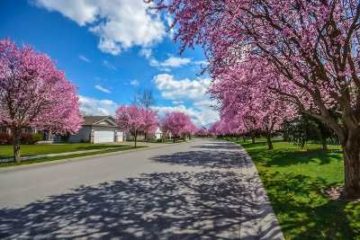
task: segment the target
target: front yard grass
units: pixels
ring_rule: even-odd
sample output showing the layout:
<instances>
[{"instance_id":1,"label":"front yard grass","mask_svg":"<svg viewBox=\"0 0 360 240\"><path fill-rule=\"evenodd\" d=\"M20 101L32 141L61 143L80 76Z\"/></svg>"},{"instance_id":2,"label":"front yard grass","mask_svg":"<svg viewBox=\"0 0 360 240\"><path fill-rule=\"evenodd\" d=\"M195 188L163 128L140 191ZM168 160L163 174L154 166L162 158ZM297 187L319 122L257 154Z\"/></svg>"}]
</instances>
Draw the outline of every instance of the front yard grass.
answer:
<instances>
[{"instance_id":1,"label":"front yard grass","mask_svg":"<svg viewBox=\"0 0 360 240\"><path fill-rule=\"evenodd\" d=\"M117 148L122 149L127 145L113 144L101 144L79 143L73 143L65 144L58 143L60 144L45 144L25 145L21 145L21 154L24 158L24 156L30 156L46 154L60 153L69 152L81 151L92 150L100 150L110 148ZM13 149L11 145L0 145L0 158L11 158L13 155Z\"/></svg>"},{"instance_id":2,"label":"front yard grass","mask_svg":"<svg viewBox=\"0 0 360 240\"><path fill-rule=\"evenodd\" d=\"M64 159L86 156L108 153L127 150L135 148L131 145L115 144L101 144L79 143L72 144L50 144L28 145L21 145L21 156L24 157L40 155L47 154L52 154L70 152L68 153L74 152L74 154L63 156L45 157L41 157L34 159L22 161L22 162L18 164L14 162L0 163L0 167L6 167L30 164ZM12 146L8 145L0 145L0 158L11 158L13 155ZM98 150L98 151L78 153L75 152L80 151L86 151L89 150Z\"/></svg>"},{"instance_id":3,"label":"front yard grass","mask_svg":"<svg viewBox=\"0 0 360 240\"><path fill-rule=\"evenodd\" d=\"M320 145L314 144L307 145L307 150L301 150L295 145L284 142L274 142L274 150L267 150L266 142L255 143L255 144L239 142L245 148L252 158L255 163L281 226L286 239L360 239L360 202L349 202L341 200L332 200L324 194L324 190L332 186L341 186L343 183L343 157L339 146L330 146L330 150L326 152L320 150Z\"/></svg>"}]
</instances>

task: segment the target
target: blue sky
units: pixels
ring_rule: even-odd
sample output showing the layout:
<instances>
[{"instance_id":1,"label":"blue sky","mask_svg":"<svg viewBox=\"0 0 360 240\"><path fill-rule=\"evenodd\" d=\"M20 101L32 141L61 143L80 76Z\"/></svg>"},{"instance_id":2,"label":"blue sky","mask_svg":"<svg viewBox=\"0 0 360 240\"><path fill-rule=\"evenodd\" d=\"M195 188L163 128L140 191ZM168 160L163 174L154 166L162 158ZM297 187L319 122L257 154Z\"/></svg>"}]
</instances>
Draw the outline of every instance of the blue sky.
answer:
<instances>
[{"instance_id":1,"label":"blue sky","mask_svg":"<svg viewBox=\"0 0 360 240\"><path fill-rule=\"evenodd\" d=\"M31 0L0 0L0 39L9 38L19 44L28 44L41 52L48 54L57 64L58 68L64 71L68 79L77 86L82 110L85 114L113 114L118 105L131 103L136 93L144 89L152 89L155 95L156 103L155 109L162 115L168 111L178 110L188 113L198 125L207 125L217 120L218 115L210 106L214 104L206 93L206 89L211 80L205 75L200 75L201 69L206 63L201 49L189 49L179 56L179 44L172 41L172 33L168 29L168 25L171 19L167 16L146 10L147 6L142 0Z\"/></svg>"}]
</instances>

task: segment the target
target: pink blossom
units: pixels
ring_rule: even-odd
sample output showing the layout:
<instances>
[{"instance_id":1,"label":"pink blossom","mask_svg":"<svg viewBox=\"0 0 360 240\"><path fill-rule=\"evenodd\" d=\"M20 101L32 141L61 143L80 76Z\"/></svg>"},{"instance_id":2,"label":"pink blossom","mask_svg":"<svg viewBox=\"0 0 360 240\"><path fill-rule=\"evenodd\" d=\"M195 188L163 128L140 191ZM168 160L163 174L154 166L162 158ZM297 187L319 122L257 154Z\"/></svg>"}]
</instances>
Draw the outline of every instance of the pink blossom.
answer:
<instances>
[{"instance_id":1,"label":"pink blossom","mask_svg":"<svg viewBox=\"0 0 360 240\"><path fill-rule=\"evenodd\" d=\"M189 116L181 112L171 112L166 115L162 122L162 126L163 132L170 132L174 138L184 137L185 135L189 135L194 134L197 130L196 126L193 124Z\"/></svg>"},{"instance_id":2,"label":"pink blossom","mask_svg":"<svg viewBox=\"0 0 360 240\"><path fill-rule=\"evenodd\" d=\"M135 148L137 143L137 136L141 133L150 134L155 132L158 124L156 114L153 110L140 107L133 105L129 106L121 106L117 109L116 114L116 120L119 127L123 130L129 132L134 136L135 140Z\"/></svg>"},{"instance_id":3,"label":"pink blossom","mask_svg":"<svg viewBox=\"0 0 360 240\"><path fill-rule=\"evenodd\" d=\"M54 133L76 133L80 128L83 120L80 114L78 99L75 86L70 83L66 78L63 72L58 70L50 58L46 55L36 52L30 47L19 48L14 43L9 40L0 40L0 125L4 125L10 127L14 136L14 144L17 145L15 153L16 160L20 161L20 155L18 143L18 137L20 129L24 127L33 127L48 130Z\"/></svg>"},{"instance_id":4,"label":"pink blossom","mask_svg":"<svg viewBox=\"0 0 360 240\"><path fill-rule=\"evenodd\" d=\"M210 64L208 69L214 80L232 83L231 79L241 78L245 76L234 77L231 75L251 73L251 65L246 66L247 70L239 71L237 64L244 61L256 59L264 64L264 69L272 74L274 78L260 76L253 78L254 84L241 86L240 90L249 89L248 94L234 93L235 90L228 89L229 97L219 91L212 91L220 100L223 116L234 116L229 121L240 115L241 123L245 123L243 116L247 113L254 113L247 118L255 128L258 122L253 120L266 113L267 107L274 109L283 101L296 106L298 110L323 122L336 133L344 149L345 163L345 190L350 197L360 197L360 118L360 66L359 62L360 32L360 2L356 0L339 1L325 0L268 0L264 1L252 0L223 1L213 0L206 1L190 0L153 0L159 9L166 10L174 19L175 38L182 43L182 49L199 45L203 47ZM244 105L232 107L231 103L238 103L235 99L252 98L257 94L256 102L248 106ZM264 90L263 84L273 91L275 95ZM270 99L276 99L274 106ZM264 81L271 81L270 86ZM263 105L259 104L264 97ZM250 90L255 86L260 88ZM224 76L229 80L223 80Z\"/></svg>"}]
</instances>

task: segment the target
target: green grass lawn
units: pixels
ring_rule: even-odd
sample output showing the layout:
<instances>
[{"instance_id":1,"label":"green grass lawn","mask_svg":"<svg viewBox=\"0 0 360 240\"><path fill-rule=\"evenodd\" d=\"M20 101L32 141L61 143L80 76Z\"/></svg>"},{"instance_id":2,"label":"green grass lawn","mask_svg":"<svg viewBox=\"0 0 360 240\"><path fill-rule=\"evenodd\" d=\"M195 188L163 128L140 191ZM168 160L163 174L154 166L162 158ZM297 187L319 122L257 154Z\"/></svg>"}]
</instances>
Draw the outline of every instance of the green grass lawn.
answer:
<instances>
[{"instance_id":1,"label":"green grass lawn","mask_svg":"<svg viewBox=\"0 0 360 240\"><path fill-rule=\"evenodd\" d=\"M111 144L101 144L79 143L72 144L50 144L28 145L21 145L21 156L32 156L37 155L58 153L71 152L75 152L73 154L64 156L52 157L45 157L29 160L23 161L19 164L14 162L4 163L0 163L0 168L5 167L21 165L50 161L79 157L92 155L126 150L134 148L133 145ZM13 155L12 146L8 145L0 145L0 158L11 158ZM95 152L84 153L75 153L77 151L85 151L88 150L99 150Z\"/></svg>"},{"instance_id":2,"label":"green grass lawn","mask_svg":"<svg viewBox=\"0 0 360 240\"><path fill-rule=\"evenodd\" d=\"M323 194L323 190L330 187L343 184L343 162L340 146L330 146L330 150L326 152L319 150L321 145L313 144L307 144L307 150L302 150L293 144L282 142L274 142L274 150L268 150L265 142L252 144L247 142L237 141L242 144L250 155L255 163L267 191L275 212L279 220L286 239L360 239L360 202L348 202L340 200L330 200L327 196Z\"/></svg>"},{"instance_id":3,"label":"green grass lawn","mask_svg":"<svg viewBox=\"0 0 360 240\"><path fill-rule=\"evenodd\" d=\"M80 143L75 143L71 144L51 144L25 145L21 145L21 156L29 156L45 154L56 153L72 152L76 151L95 150L101 150L111 148L116 148L121 149L127 146L126 145L112 144L100 144ZM0 158L8 158L13 156L13 150L11 145L0 145Z\"/></svg>"}]
</instances>

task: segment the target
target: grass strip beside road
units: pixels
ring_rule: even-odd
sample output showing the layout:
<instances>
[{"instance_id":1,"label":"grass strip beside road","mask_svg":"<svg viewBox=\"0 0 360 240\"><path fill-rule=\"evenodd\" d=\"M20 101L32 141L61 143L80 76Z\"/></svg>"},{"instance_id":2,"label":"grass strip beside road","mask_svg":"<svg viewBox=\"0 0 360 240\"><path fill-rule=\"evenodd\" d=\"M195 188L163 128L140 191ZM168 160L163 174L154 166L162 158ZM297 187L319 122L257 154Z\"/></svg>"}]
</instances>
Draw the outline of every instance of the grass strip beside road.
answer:
<instances>
[{"instance_id":1,"label":"grass strip beside road","mask_svg":"<svg viewBox=\"0 0 360 240\"><path fill-rule=\"evenodd\" d=\"M252 158L258 170L283 231L286 239L360 239L360 202L349 202L342 200L331 200L323 191L331 187L343 185L343 157L339 146L330 146L330 150L326 152L320 150L320 145L314 144L308 144L305 151L293 144L284 142L274 142L274 150L267 150L266 142L261 142L253 144L248 142L236 141L244 147Z\"/></svg>"},{"instance_id":2,"label":"grass strip beside road","mask_svg":"<svg viewBox=\"0 0 360 240\"><path fill-rule=\"evenodd\" d=\"M107 148L103 148L103 150L99 149L99 151L79 153L75 153L70 155L62 156L46 157L42 157L34 159L23 161L20 163L10 162L4 163L0 163L0 168L11 167L26 165L28 165L38 163L49 162L74 158L90 156L94 155L98 155L117 152L122 151L134 149L135 150L135 148L131 145L117 145L117 147L111 147L111 145L107 145ZM143 148L146 146L140 146L136 148L137 149Z\"/></svg>"},{"instance_id":3,"label":"grass strip beside road","mask_svg":"<svg viewBox=\"0 0 360 240\"><path fill-rule=\"evenodd\" d=\"M118 148L120 149L127 145L119 144L102 144L80 143L56 143L54 144L45 144L25 145L21 145L21 154L24 158L24 156L31 156L47 154L52 154L68 152L82 151L93 150L99 150L111 148ZM11 158L13 155L13 149L12 145L0 145L0 158Z\"/></svg>"}]
</instances>

